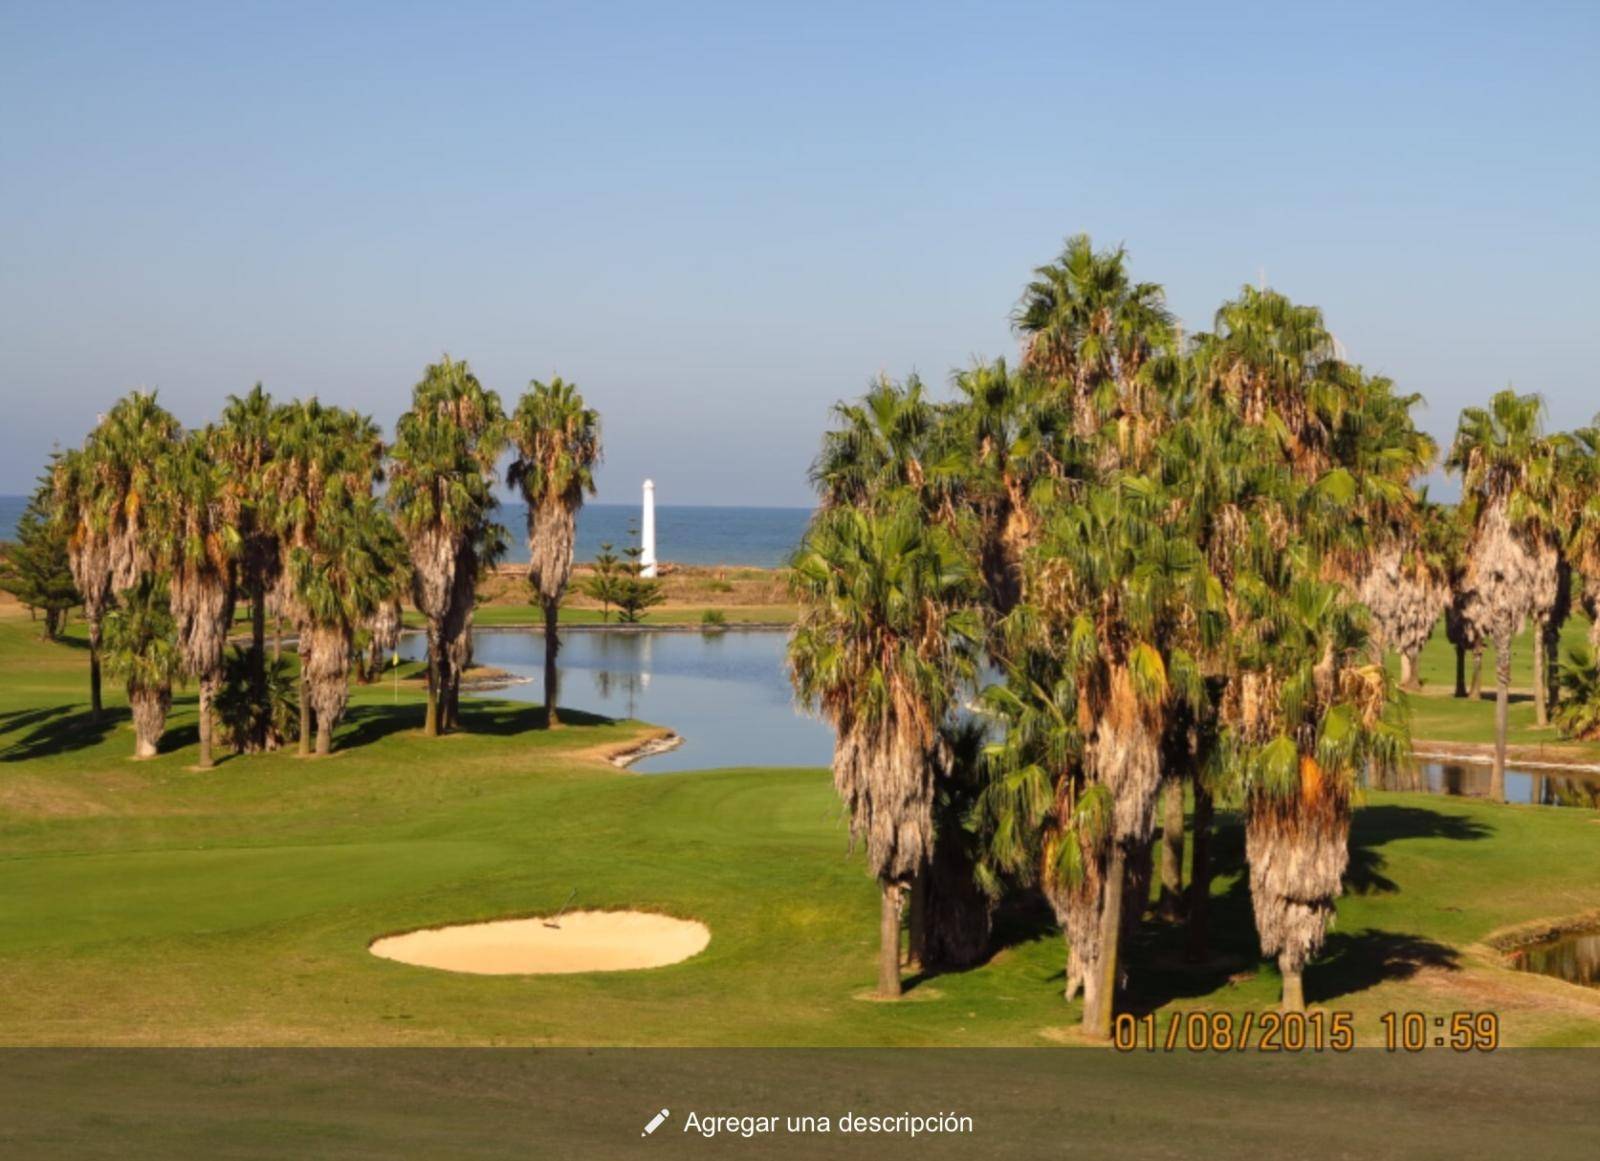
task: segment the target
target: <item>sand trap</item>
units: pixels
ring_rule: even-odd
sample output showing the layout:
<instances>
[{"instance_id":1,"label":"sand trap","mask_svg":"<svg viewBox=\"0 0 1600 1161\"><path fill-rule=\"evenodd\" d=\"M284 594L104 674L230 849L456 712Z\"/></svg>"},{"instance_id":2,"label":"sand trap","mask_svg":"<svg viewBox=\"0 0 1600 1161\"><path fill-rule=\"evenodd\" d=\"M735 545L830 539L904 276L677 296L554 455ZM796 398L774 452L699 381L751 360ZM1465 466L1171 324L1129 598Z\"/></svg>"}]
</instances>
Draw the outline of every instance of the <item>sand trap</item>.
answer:
<instances>
[{"instance_id":1,"label":"sand trap","mask_svg":"<svg viewBox=\"0 0 1600 1161\"><path fill-rule=\"evenodd\" d=\"M368 950L380 957L413 965L474 974L552 974L645 969L680 962L702 951L710 943L710 930L701 923L651 913L615 911L579 911L560 916L558 930L539 918L487 922L418 931L379 939Z\"/></svg>"}]
</instances>

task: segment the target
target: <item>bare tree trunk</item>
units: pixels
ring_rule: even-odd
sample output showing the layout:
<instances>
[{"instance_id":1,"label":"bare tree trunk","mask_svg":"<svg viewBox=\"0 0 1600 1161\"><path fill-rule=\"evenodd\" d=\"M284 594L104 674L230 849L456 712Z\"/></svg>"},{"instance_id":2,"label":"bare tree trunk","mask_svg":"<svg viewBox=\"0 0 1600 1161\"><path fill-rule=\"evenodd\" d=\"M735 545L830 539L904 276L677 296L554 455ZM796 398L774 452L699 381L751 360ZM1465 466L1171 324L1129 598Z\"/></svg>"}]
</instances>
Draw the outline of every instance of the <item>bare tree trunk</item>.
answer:
<instances>
[{"instance_id":1,"label":"bare tree trunk","mask_svg":"<svg viewBox=\"0 0 1600 1161\"><path fill-rule=\"evenodd\" d=\"M1469 695L1466 675L1467 671L1466 665L1467 651L1465 644L1458 642L1455 646L1455 688L1454 697L1466 699Z\"/></svg>"},{"instance_id":2,"label":"bare tree trunk","mask_svg":"<svg viewBox=\"0 0 1600 1161\"><path fill-rule=\"evenodd\" d=\"M202 769L209 769L213 767L213 726L211 709L216 679L211 676L201 678L198 684L199 744L198 766Z\"/></svg>"},{"instance_id":3,"label":"bare tree trunk","mask_svg":"<svg viewBox=\"0 0 1600 1161\"><path fill-rule=\"evenodd\" d=\"M547 729L557 728L560 724L557 708L558 690L558 674L557 657L559 649L558 628L559 601L545 600L544 605L545 630L544 635L544 673L545 725ZM895 994L899 994L897 983Z\"/></svg>"},{"instance_id":4,"label":"bare tree trunk","mask_svg":"<svg viewBox=\"0 0 1600 1161\"><path fill-rule=\"evenodd\" d=\"M1087 988L1083 1022L1084 1032L1097 1039L1109 1039L1115 1006L1115 996L1118 976L1124 888L1126 876L1126 854L1121 841L1113 840L1103 886L1099 957L1090 974L1095 977L1094 1002L1091 1010Z\"/></svg>"},{"instance_id":5,"label":"bare tree trunk","mask_svg":"<svg viewBox=\"0 0 1600 1161\"><path fill-rule=\"evenodd\" d=\"M1303 968L1293 965L1290 956L1286 953L1279 956L1279 964L1282 983L1281 1006L1284 1012L1303 1012L1305 1008L1303 984Z\"/></svg>"},{"instance_id":6,"label":"bare tree trunk","mask_svg":"<svg viewBox=\"0 0 1600 1161\"><path fill-rule=\"evenodd\" d=\"M1401 652L1400 657L1400 685L1403 690L1414 691L1420 688L1420 683L1417 676L1417 657L1415 653Z\"/></svg>"},{"instance_id":7,"label":"bare tree trunk","mask_svg":"<svg viewBox=\"0 0 1600 1161\"><path fill-rule=\"evenodd\" d=\"M1511 675L1511 646L1508 634L1496 644L1496 670L1497 682L1495 720L1495 750L1491 779L1490 798L1496 802L1505 802L1505 774L1508 720L1509 687Z\"/></svg>"},{"instance_id":8,"label":"bare tree trunk","mask_svg":"<svg viewBox=\"0 0 1600 1161\"><path fill-rule=\"evenodd\" d=\"M880 929L880 950L878 996L888 999L897 999L901 994L900 961L900 918L901 886L897 883L882 882L882 895Z\"/></svg>"},{"instance_id":9,"label":"bare tree trunk","mask_svg":"<svg viewBox=\"0 0 1600 1161\"><path fill-rule=\"evenodd\" d=\"M1548 691L1548 662L1547 658L1545 632L1542 625L1536 624L1533 636L1533 647L1534 651L1533 666L1536 725L1544 728L1549 725L1547 697Z\"/></svg>"},{"instance_id":10,"label":"bare tree trunk","mask_svg":"<svg viewBox=\"0 0 1600 1161\"><path fill-rule=\"evenodd\" d=\"M1194 811L1190 885L1188 899L1186 958L1191 962L1205 962L1209 957L1209 913L1211 878L1209 851L1214 809L1213 797L1197 778L1194 784L1195 807Z\"/></svg>"},{"instance_id":11,"label":"bare tree trunk","mask_svg":"<svg viewBox=\"0 0 1600 1161\"><path fill-rule=\"evenodd\" d=\"M1483 645L1479 644L1472 649L1473 663L1469 692L1469 697L1474 700L1480 699L1482 693Z\"/></svg>"},{"instance_id":12,"label":"bare tree trunk","mask_svg":"<svg viewBox=\"0 0 1600 1161\"><path fill-rule=\"evenodd\" d=\"M316 736L316 755L321 756L330 755L332 750L332 726L327 720L318 721Z\"/></svg>"}]
</instances>

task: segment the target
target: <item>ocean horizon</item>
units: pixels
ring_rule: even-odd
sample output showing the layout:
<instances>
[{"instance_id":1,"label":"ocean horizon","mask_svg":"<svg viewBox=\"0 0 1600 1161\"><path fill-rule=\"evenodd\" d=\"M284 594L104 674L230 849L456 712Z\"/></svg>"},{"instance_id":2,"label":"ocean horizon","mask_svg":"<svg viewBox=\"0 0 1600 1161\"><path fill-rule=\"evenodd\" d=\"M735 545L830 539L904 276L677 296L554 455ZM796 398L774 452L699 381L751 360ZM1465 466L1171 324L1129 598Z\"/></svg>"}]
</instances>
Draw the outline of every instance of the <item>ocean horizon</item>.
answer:
<instances>
[{"instance_id":1,"label":"ocean horizon","mask_svg":"<svg viewBox=\"0 0 1600 1161\"><path fill-rule=\"evenodd\" d=\"M686 565L714 566L719 565L772 568L783 564L800 540L812 508L658 505L656 509L657 554L660 561ZM637 504L588 504L579 512L575 558L579 563L592 561L607 541L619 555L634 539L629 527L637 528L641 510ZM526 505L520 501L500 503L496 518L510 533L510 549L504 559L506 563L526 563L529 558L526 542ZM28 503L28 496L0 495L0 540L12 540L17 522Z\"/></svg>"}]
</instances>

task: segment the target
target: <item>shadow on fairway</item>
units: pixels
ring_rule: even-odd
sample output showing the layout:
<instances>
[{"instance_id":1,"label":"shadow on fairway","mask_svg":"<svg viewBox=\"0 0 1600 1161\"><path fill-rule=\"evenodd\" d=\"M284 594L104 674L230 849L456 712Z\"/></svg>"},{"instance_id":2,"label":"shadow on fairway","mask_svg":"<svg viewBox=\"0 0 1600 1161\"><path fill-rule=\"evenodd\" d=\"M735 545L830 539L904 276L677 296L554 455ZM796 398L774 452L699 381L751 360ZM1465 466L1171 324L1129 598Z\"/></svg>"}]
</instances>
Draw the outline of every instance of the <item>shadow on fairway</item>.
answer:
<instances>
[{"instance_id":1,"label":"shadow on fairway","mask_svg":"<svg viewBox=\"0 0 1600 1161\"><path fill-rule=\"evenodd\" d=\"M1365 990L1385 981L1408 979L1424 968L1458 969L1460 955L1452 948L1415 935L1378 930L1368 930L1352 934L1331 932L1321 955L1306 968L1305 989L1307 1002L1326 1002L1348 994Z\"/></svg>"},{"instance_id":2,"label":"shadow on fairway","mask_svg":"<svg viewBox=\"0 0 1600 1161\"><path fill-rule=\"evenodd\" d=\"M1489 837L1493 828L1475 818L1410 806L1386 804L1361 808L1354 814L1349 847L1349 863L1344 878L1344 889L1351 894L1362 895L1398 892L1401 887L1383 873L1387 860L1378 848L1390 842L1407 839L1445 839L1459 841L1474 841Z\"/></svg>"},{"instance_id":3,"label":"shadow on fairway","mask_svg":"<svg viewBox=\"0 0 1600 1161\"><path fill-rule=\"evenodd\" d=\"M425 719L425 707L414 702L402 705L388 706L367 704L354 706L347 710L337 736L338 748L351 749L373 743L399 732L422 730ZM461 706L461 734L506 737L544 729L542 706L521 703L481 702L464 699ZM615 724L615 719L576 710L562 709L562 724L580 728Z\"/></svg>"},{"instance_id":4,"label":"shadow on fairway","mask_svg":"<svg viewBox=\"0 0 1600 1161\"><path fill-rule=\"evenodd\" d=\"M12 712L0 718L0 736L29 732L14 739L0 751L0 762L17 762L85 749L99 744L121 723L131 719L126 708L107 709L96 719L91 711L68 705Z\"/></svg>"}]
</instances>

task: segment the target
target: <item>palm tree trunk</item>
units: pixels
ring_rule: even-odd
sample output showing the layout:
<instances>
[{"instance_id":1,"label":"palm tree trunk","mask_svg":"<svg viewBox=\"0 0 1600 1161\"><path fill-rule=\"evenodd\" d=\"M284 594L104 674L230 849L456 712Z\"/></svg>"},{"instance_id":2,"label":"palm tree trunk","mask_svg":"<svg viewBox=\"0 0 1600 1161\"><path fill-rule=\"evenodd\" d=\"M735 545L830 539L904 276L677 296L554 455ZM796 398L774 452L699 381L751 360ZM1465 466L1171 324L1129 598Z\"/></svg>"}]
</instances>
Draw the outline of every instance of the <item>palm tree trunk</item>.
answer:
<instances>
[{"instance_id":1,"label":"palm tree trunk","mask_svg":"<svg viewBox=\"0 0 1600 1161\"><path fill-rule=\"evenodd\" d=\"M258 751L265 748L270 709L267 705L265 640L266 618L265 593L261 585L254 585L251 594L251 647L249 658L250 704L253 709L247 746Z\"/></svg>"},{"instance_id":2,"label":"palm tree trunk","mask_svg":"<svg viewBox=\"0 0 1600 1161\"><path fill-rule=\"evenodd\" d=\"M208 676L201 679L198 686L199 742L199 751L198 766L202 769L209 769L213 767L213 728L211 708L216 678Z\"/></svg>"},{"instance_id":3,"label":"palm tree trunk","mask_svg":"<svg viewBox=\"0 0 1600 1161\"><path fill-rule=\"evenodd\" d=\"M1473 648L1473 664L1469 692L1469 697L1475 701L1481 697L1482 687L1483 647L1481 644Z\"/></svg>"},{"instance_id":4,"label":"palm tree trunk","mask_svg":"<svg viewBox=\"0 0 1600 1161\"><path fill-rule=\"evenodd\" d=\"M302 756L309 756L312 751L312 729L310 691L310 683L306 673L305 660L302 656L299 684L299 732L297 752Z\"/></svg>"},{"instance_id":5,"label":"palm tree trunk","mask_svg":"<svg viewBox=\"0 0 1600 1161\"><path fill-rule=\"evenodd\" d=\"M1509 634L1496 643L1496 670L1497 682L1495 720L1495 752L1491 779L1490 798L1496 802L1505 802L1505 773L1508 719L1509 687L1511 675L1511 647Z\"/></svg>"},{"instance_id":6,"label":"palm tree trunk","mask_svg":"<svg viewBox=\"0 0 1600 1161\"><path fill-rule=\"evenodd\" d=\"M1175 922L1182 914L1182 881L1184 850L1184 802L1185 782L1180 777L1169 778L1164 793L1161 856L1161 888L1157 913L1165 920Z\"/></svg>"},{"instance_id":7,"label":"palm tree trunk","mask_svg":"<svg viewBox=\"0 0 1600 1161\"><path fill-rule=\"evenodd\" d=\"M1209 957L1209 905L1211 889L1211 869L1209 852L1214 806L1211 792L1197 779L1194 784L1195 799L1189 895L1188 900L1186 958L1191 962L1205 962Z\"/></svg>"},{"instance_id":8,"label":"palm tree trunk","mask_svg":"<svg viewBox=\"0 0 1600 1161\"><path fill-rule=\"evenodd\" d=\"M1414 653L1402 652L1400 656L1400 688L1409 691L1414 691L1420 688L1416 666L1417 658Z\"/></svg>"},{"instance_id":9,"label":"palm tree trunk","mask_svg":"<svg viewBox=\"0 0 1600 1161\"><path fill-rule=\"evenodd\" d=\"M1454 697L1466 699L1469 695L1466 676L1466 666L1467 648L1464 643L1457 642L1455 646L1455 688Z\"/></svg>"},{"instance_id":10,"label":"palm tree trunk","mask_svg":"<svg viewBox=\"0 0 1600 1161\"><path fill-rule=\"evenodd\" d=\"M1284 1012L1303 1012L1305 1008L1303 984L1303 969L1293 965L1287 953L1279 957L1280 974L1282 982L1281 1007Z\"/></svg>"},{"instance_id":11,"label":"palm tree trunk","mask_svg":"<svg viewBox=\"0 0 1600 1161\"><path fill-rule=\"evenodd\" d=\"M273 659L275 662L281 660L282 634L283 623L281 613L274 618L274 632Z\"/></svg>"},{"instance_id":12,"label":"palm tree trunk","mask_svg":"<svg viewBox=\"0 0 1600 1161\"><path fill-rule=\"evenodd\" d=\"M557 657L559 649L558 628L559 600L545 600L544 605L545 630L544 635L544 670L545 728L550 729L560 726L557 709L558 687L558 676ZM898 982L894 993L898 996ZM897 900L899 888L895 887Z\"/></svg>"},{"instance_id":13,"label":"palm tree trunk","mask_svg":"<svg viewBox=\"0 0 1600 1161\"><path fill-rule=\"evenodd\" d=\"M908 910L908 935L905 960L907 968L921 968L925 959L928 893L930 870L925 865L912 882Z\"/></svg>"},{"instance_id":14,"label":"palm tree trunk","mask_svg":"<svg viewBox=\"0 0 1600 1161\"><path fill-rule=\"evenodd\" d=\"M883 881L882 886L880 929L880 949L878 995L886 999L897 999L901 994L900 961L900 921L901 887L898 883Z\"/></svg>"},{"instance_id":15,"label":"palm tree trunk","mask_svg":"<svg viewBox=\"0 0 1600 1161\"><path fill-rule=\"evenodd\" d=\"M332 743L332 726L327 720L318 721L316 736L316 755L321 756L331 755Z\"/></svg>"},{"instance_id":16,"label":"palm tree trunk","mask_svg":"<svg viewBox=\"0 0 1600 1161\"><path fill-rule=\"evenodd\" d=\"M1546 653L1545 633L1542 625L1536 625L1533 637L1534 661L1534 688L1536 723L1538 727L1545 727L1549 725L1547 696L1548 692L1548 663Z\"/></svg>"},{"instance_id":17,"label":"palm tree trunk","mask_svg":"<svg viewBox=\"0 0 1600 1161\"><path fill-rule=\"evenodd\" d=\"M439 634L434 626L430 625L427 642L427 695L425 721L425 735L430 738L439 736L440 729L439 714L439 698L440 674L439 657L440 647Z\"/></svg>"},{"instance_id":18,"label":"palm tree trunk","mask_svg":"<svg viewBox=\"0 0 1600 1161\"><path fill-rule=\"evenodd\" d=\"M1126 855L1121 841L1113 840L1103 886L1099 957L1090 970L1095 977L1092 1006L1090 1002L1091 994L1087 988L1083 1022L1084 1030L1088 1035L1100 1039L1109 1039L1114 1011L1119 962L1118 952L1122 925L1122 905L1126 872Z\"/></svg>"},{"instance_id":19,"label":"palm tree trunk","mask_svg":"<svg viewBox=\"0 0 1600 1161\"><path fill-rule=\"evenodd\" d=\"M103 716L102 693L102 680L100 650L100 625L96 622L90 625L90 657L91 719L98 720Z\"/></svg>"}]
</instances>

